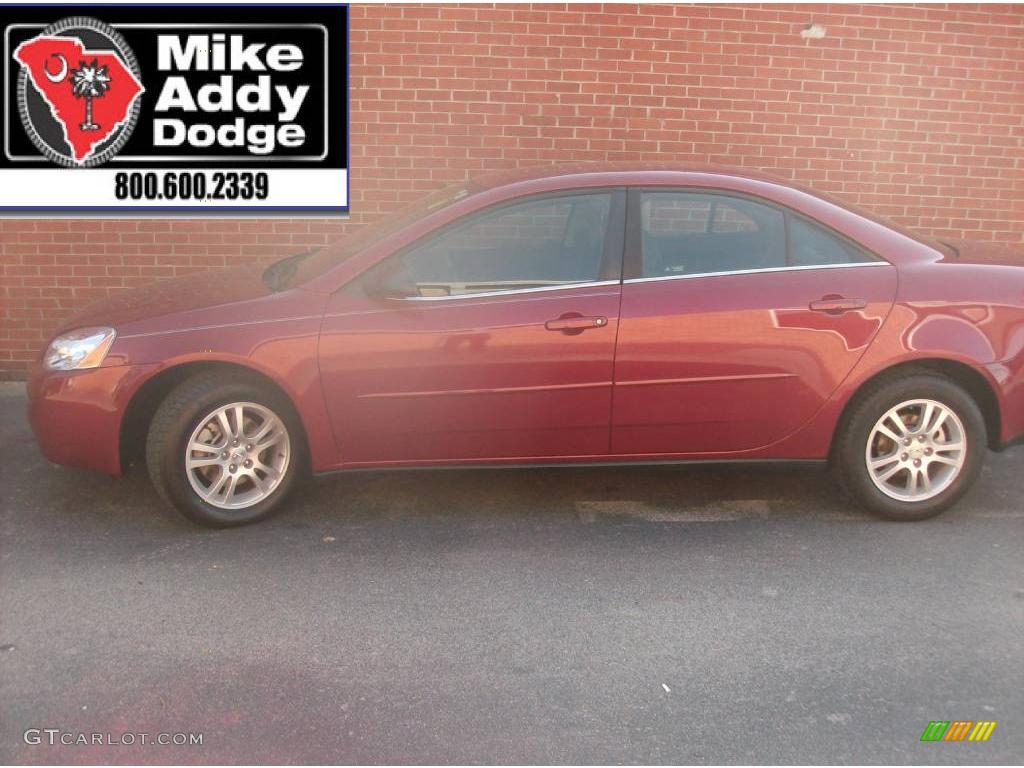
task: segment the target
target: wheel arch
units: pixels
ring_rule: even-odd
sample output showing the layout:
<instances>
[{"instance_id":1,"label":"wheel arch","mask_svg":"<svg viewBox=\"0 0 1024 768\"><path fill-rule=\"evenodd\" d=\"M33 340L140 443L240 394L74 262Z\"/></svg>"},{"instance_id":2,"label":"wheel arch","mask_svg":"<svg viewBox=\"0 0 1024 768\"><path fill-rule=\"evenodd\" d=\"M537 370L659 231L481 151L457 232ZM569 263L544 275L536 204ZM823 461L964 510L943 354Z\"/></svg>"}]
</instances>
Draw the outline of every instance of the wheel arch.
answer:
<instances>
[{"instance_id":1,"label":"wheel arch","mask_svg":"<svg viewBox=\"0 0 1024 768\"><path fill-rule=\"evenodd\" d=\"M134 461L145 456L145 442L156 408L177 385L199 374L219 371L228 372L275 391L291 407L295 421L302 431L301 440L307 451L310 447L308 433L300 412L289 392L271 377L255 368L240 363L211 360L194 360L176 364L162 369L146 380L131 397L122 416L119 435L119 449L122 472Z\"/></svg>"},{"instance_id":2,"label":"wheel arch","mask_svg":"<svg viewBox=\"0 0 1024 768\"><path fill-rule=\"evenodd\" d=\"M993 385L976 367L961 361L945 358L923 358L900 362L878 371L860 383L844 404L832 436L829 456L833 458L838 439L848 422L850 415L860 396L868 387L882 380L899 377L914 371L930 372L946 378L963 387L979 407L985 420L989 449L996 450L1001 446L1001 407L997 393Z\"/></svg>"}]
</instances>

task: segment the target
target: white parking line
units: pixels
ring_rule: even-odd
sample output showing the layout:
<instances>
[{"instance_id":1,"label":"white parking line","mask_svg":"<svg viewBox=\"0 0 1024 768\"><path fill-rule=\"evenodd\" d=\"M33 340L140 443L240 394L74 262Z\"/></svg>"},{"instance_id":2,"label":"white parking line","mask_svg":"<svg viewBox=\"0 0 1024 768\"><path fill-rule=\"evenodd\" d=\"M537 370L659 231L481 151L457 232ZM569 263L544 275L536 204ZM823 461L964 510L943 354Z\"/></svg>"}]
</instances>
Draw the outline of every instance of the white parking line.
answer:
<instances>
[{"instance_id":1,"label":"white parking line","mask_svg":"<svg viewBox=\"0 0 1024 768\"><path fill-rule=\"evenodd\" d=\"M652 522L688 523L729 521L746 519L765 518L771 513L770 503L766 500L725 500L707 505L692 507L675 507L653 506L644 501L628 500L617 501L576 501L575 505L577 517L584 523L594 523L598 515L605 516L629 516Z\"/></svg>"}]
</instances>

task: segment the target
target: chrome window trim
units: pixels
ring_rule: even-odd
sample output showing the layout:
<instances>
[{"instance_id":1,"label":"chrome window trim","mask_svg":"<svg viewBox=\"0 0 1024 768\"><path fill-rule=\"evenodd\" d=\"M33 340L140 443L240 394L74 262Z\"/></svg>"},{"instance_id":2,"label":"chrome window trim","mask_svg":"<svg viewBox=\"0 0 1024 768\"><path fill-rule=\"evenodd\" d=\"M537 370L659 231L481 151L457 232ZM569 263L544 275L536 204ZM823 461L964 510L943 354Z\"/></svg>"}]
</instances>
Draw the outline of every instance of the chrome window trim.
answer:
<instances>
[{"instance_id":1,"label":"chrome window trim","mask_svg":"<svg viewBox=\"0 0 1024 768\"><path fill-rule=\"evenodd\" d=\"M419 296L405 297L398 300L403 301L419 302L424 301L428 302L472 299L504 296L584 288L613 286L622 284L620 280L605 280L574 283L552 286L543 286L531 288L525 288L469 293L444 296Z\"/></svg>"},{"instance_id":2,"label":"chrome window trim","mask_svg":"<svg viewBox=\"0 0 1024 768\"><path fill-rule=\"evenodd\" d=\"M693 279L711 277L801 271L833 269L842 269L872 267L892 267L893 265L885 261L873 261L873 262L792 266L702 273L675 275L668 275L652 277L632 278L624 280L625 284L672 280Z\"/></svg>"}]
</instances>

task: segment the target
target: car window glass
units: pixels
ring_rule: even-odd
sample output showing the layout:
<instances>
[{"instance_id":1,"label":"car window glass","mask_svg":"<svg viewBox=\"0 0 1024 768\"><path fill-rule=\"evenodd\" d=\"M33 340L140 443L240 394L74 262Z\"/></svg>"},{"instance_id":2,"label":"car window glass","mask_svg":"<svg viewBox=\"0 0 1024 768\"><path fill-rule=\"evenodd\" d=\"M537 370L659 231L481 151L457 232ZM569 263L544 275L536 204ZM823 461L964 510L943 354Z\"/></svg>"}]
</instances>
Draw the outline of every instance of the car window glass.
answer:
<instances>
[{"instance_id":1,"label":"car window glass","mask_svg":"<svg viewBox=\"0 0 1024 768\"><path fill-rule=\"evenodd\" d=\"M421 296L452 296L599 281L611 202L610 192L535 199L478 214L398 256L404 271L415 283Z\"/></svg>"},{"instance_id":2,"label":"car window glass","mask_svg":"<svg viewBox=\"0 0 1024 768\"><path fill-rule=\"evenodd\" d=\"M790 261L793 266L810 266L869 262L876 260L860 249L801 217L791 215L789 219Z\"/></svg>"},{"instance_id":3,"label":"car window glass","mask_svg":"<svg viewBox=\"0 0 1024 768\"><path fill-rule=\"evenodd\" d=\"M758 231L757 223L748 215L728 204L719 204L714 207L714 216L711 230L716 233L751 232Z\"/></svg>"},{"instance_id":4,"label":"car window glass","mask_svg":"<svg viewBox=\"0 0 1024 768\"><path fill-rule=\"evenodd\" d=\"M777 209L741 198L685 192L643 192L641 196L641 242L643 261L643 277L657 277L786 267L786 251L784 214Z\"/></svg>"}]
</instances>

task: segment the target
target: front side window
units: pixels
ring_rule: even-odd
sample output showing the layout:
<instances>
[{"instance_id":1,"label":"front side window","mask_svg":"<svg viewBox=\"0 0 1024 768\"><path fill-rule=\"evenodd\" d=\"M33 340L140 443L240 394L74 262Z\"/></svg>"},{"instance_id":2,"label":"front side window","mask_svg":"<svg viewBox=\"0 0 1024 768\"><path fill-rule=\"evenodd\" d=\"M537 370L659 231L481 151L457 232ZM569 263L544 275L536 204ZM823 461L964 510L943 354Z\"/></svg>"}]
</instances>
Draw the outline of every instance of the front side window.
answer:
<instances>
[{"instance_id":1,"label":"front side window","mask_svg":"<svg viewBox=\"0 0 1024 768\"><path fill-rule=\"evenodd\" d=\"M567 285L601 280L606 235L611 207L611 192L539 198L505 206L477 214L395 257L400 261L400 267L415 284L419 295L432 297L470 295L476 293Z\"/></svg>"},{"instance_id":2,"label":"front side window","mask_svg":"<svg viewBox=\"0 0 1024 768\"><path fill-rule=\"evenodd\" d=\"M657 277L786 267L786 243L784 214L778 209L747 200L719 195L684 192L642 192L641 197L641 217L643 277Z\"/></svg>"}]
</instances>

